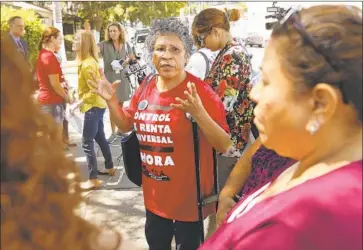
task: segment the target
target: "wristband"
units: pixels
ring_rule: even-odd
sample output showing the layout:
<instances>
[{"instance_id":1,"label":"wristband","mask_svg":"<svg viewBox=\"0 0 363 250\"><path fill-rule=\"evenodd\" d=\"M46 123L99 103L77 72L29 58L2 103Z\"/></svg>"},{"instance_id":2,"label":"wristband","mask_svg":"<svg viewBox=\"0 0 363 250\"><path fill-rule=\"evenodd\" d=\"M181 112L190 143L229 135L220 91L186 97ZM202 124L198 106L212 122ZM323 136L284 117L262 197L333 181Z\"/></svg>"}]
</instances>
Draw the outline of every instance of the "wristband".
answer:
<instances>
[{"instance_id":1,"label":"wristband","mask_svg":"<svg viewBox=\"0 0 363 250\"><path fill-rule=\"evenodd\" d=\"M125 61L122 59L121 59L118 61L121 66L123 65Z\"/></svg>"}]
</instances>

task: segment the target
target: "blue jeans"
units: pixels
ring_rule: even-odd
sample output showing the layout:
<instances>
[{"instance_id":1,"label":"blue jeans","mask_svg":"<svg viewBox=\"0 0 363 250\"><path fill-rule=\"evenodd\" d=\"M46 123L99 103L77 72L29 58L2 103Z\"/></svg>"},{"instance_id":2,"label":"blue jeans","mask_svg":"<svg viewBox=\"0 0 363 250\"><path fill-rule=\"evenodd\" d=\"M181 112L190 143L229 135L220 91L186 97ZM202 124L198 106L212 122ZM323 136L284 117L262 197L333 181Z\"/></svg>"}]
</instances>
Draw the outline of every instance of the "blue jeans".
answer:
<instances>
[{"instance_id":1,"label":"blue jeans","mask_svg":"<svg viewBox=\"0 0 363 250\"><path fill-rule=\"evenodd\" d=\"M109 169L113 168L113 164L112 157L109 145L105 137L104 128L103 117L106 110L97 107L93 107L85 113L83 131L82 146L86 155L88 165L89 173L89 179L97 179L98 175L97 158L94 149L94 140L98 143L102 152L103 156L105 160L105 168Z\"/></svg>"},{"instance_id":2,"label":"blue jeans","mask_svg":"<svg viewBox=\"0 0 363 250\"><path fill-rule=\"evenodd\" d=\"M64 119L64 109L65 111L63 104L40 104L40 108L42 113L51 115L54 119L57 124L62 124Z\"/></svg>"}]
</instances>

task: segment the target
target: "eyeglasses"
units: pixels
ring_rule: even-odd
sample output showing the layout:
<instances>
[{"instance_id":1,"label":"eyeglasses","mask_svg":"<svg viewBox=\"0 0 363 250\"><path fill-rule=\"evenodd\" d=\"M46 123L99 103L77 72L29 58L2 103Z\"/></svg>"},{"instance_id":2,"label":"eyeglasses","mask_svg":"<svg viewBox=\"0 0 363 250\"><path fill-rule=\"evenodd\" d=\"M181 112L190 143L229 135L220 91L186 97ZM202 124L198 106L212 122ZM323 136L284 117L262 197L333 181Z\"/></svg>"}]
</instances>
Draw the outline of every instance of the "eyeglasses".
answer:
<instances>
[{"instance_id":1,"label":"eyeglasses","mask_svg":"<svg viewBox=\"0 0 363 250\"><path fill-rule=\"evenodd\" d=\"M321 49L316 45L312 36L307 32L305 27L301 22L299 19L298 12L302 9L299 7L297 8L289 8L282 17L279 21L279 23L283 28L284 24L287 24L292 25L299 34L304 40L307 44L308 44L313 48L315 52L322 56L324 59L334 71L338 73L340 72L339 68L335 65L331 57L332 56L329 56ZM344 93L343 86L341 81L340 80L338 86L342 93L344 103L346 100Z\"/></svg>"},{"instance_id":2,"label":"eyeglasses","mask_svg":"<svg viewBox=\"0 0 363 250\"><path fill-rule=\"evenodd\" d=\"M167 47L163 46L156 46L156 48L154 50L154 54L158 55L159 56L163 56L168 51L172 56L176 56L182 53L183 49L177 46L171 46Z\"/></svg>"},{"instance_id":3,"label":"eyeglasses","mask_svg":"<svg viewBox=\"0 0 363 250\"><path fill-rule=\"evenodd\" d=\"M201 35L197 36L196 37L197 40L200 46L201 47L205 47L205 38L211 33L212 29L211 27L208 31Z\"/></svg>"}]
</instances>

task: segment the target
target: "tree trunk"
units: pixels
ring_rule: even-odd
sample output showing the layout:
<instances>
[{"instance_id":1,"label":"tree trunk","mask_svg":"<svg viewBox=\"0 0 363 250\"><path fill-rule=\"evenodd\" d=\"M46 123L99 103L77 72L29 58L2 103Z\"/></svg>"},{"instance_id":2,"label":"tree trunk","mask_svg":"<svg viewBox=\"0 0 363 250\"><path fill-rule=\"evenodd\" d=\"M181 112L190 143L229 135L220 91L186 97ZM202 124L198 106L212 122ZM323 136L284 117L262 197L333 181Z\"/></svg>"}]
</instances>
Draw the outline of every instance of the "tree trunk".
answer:
<instances>
[{"instance_id":1,"label":"tree trunk","mask_svg":"<svg viewBox=\"0 0 363 250\"><path fill-rule=\"evenodd\" d=\"M53 2L53 21L54 27L55 27L60 30L60 31L63 36L63 31L62 14L62 10L61 3L59 2ZM62 59L62 62L66 62L67 60L65 51L64 40L61 47L59 53Z\"/></svg>"}]
</instances>

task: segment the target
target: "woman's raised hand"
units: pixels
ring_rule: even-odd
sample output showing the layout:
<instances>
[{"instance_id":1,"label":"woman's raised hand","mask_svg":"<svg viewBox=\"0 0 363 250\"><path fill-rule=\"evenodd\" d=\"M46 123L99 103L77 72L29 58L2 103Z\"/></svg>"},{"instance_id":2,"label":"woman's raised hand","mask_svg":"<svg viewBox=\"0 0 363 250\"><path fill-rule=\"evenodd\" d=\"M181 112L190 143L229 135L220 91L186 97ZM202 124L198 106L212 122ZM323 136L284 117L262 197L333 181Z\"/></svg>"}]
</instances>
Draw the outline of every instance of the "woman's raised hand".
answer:
<instances>
[{"instance_id":1,"label":"woman's raised hand","mask_svg":"<svg viewBox=\"0 0 363 250\"><path fill-rule=\"evenodd\" d=\"M190 113L191 116L195 118L203 112L205 112L205 110L198 94L194 83L188 82L187 87L188 87L188 91L184 91L184 95L185 94L187 98L184 100L178 97L174 99L179 103L175 103L171 104L171 106L182 110L187 113Z\"/></svg>"},{"instance_id":2,"label":"woman's raised hand","mask_svg":"<svg viewBox=\"0 0 363 250\"><path fill-rule=\"evenodd\" d=\"M92 92L97 94L103 98L104 100L109 101L112 99L115 94L117 86L121 81L120 80L116 80L115 82L111 84L106 78L105 75L102 75L101 79L97 79L97 78L93 72L90 72L92 79L87 80L87 83L93 87L95 88L92 91Z\"/></svg>"}]
</instances>

